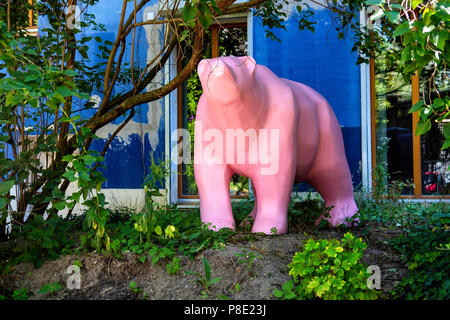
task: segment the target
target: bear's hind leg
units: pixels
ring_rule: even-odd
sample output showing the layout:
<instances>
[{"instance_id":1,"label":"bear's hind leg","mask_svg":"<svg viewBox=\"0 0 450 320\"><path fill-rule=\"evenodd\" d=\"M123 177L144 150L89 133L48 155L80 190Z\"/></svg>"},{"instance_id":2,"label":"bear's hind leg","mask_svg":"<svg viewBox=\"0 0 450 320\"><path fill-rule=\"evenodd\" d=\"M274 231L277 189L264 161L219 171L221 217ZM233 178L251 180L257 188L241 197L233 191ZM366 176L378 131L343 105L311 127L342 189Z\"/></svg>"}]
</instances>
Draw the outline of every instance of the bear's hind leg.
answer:
<instances>
[{"instance_id":1,"label":"bear's hind leg","mask_svg":"<svg viewBox=\"0 0 450 320\"><path fill-rule=\"evenodd\" d=\"M328 170L320 172L307 182L320 193L324 200L326 207L332 207L330 214L330 218L326 218L332 227L342 224L346 225L355 223L358 221L351 218L357 213L358 209L354 200L353 189L351 177L348 167L346 163L342 163L341 165L334 166L333 170ZM316 220L316 225L322 220L323 216Z\"/></svg>"}]
</instances>

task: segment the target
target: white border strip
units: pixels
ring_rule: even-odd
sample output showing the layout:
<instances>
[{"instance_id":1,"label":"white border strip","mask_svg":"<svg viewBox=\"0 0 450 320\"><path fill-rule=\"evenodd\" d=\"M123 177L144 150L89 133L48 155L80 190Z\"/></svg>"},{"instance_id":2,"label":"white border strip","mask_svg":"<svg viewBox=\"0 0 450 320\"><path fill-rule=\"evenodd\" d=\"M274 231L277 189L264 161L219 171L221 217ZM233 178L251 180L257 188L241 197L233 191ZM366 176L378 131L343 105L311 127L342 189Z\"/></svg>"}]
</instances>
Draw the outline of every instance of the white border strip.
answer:
<instances>
[{"instance_id":1,"label":"white border strip","mask_svg":"<svg viewBox=\"0 0 450 320\"><path fill-rule=\"evenodd\" d=\"M167 169L171 170L171 166L170 157L171 157L170 150L171 150L170 141L171 128L170 123L170 95L166 95L164 98L164 117L165 149L165 159L166 163L169 167ZM166 84L170 82L170 66L166 64L164 68L164 83ZM165 188L167 191L171 190L171 175L165 179ZM171 192L167 192L167 203L171 204Z\"/></svg>"},{"instance_id":2,"label":"white border strip","mask_svg":"<svg viewBox=\"0 0 450 320\"><path fill-rule=\"evenodd\" d=\"M362 184L364 191L371 192L372 188L372 165L371 161L372 157L371 136L371 102L370 95L371 97L370 86L370 65L366 63L360 65L361 96L361 152L362 166L361 170L362 176ZM366 11L364 7L360 12L360 22L362 27L366 27Z\"/></svg>"},{"instance_id":3,"label":"white border strip","mask_svg":"<svg viewBox=\"0 0 450 320\"><path fill-rule=\"evenodd\" d=\"M178 88L177 88L171 92L169 98L169 114L167 118L165 118L165 130L169 130L169 150L166 150L170 160L172 156L172 151L177 144L177 141L172 141L171 136L172 130L174 130L178 127L177 108L178 92ZM169 204L174 204L178 202L178 168L177 164L171 161L170 180L170 188L169 190L170 196L168 200L170 200ZM174 49L170 57L169 62L169 71L170 79L172 79L176 76L177 70L177 49Z\"/></svg>"}]
</instances>

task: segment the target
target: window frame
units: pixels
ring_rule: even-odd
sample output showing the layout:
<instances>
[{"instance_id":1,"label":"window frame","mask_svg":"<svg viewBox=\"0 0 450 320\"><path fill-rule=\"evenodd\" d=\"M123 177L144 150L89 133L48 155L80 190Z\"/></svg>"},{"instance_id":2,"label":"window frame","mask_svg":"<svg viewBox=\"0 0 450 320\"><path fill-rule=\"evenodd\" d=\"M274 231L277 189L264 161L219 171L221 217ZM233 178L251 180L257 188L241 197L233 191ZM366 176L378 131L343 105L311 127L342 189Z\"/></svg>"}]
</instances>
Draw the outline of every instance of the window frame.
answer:
<instances>
[{"instance_id":1,"label":"window frame","mask_svg":"<svg viewBox=\"0 0 450 320\"><path fill-rule=\"evenodd\" d=\"M31 8L29 11L28 9L28 27L24 28L32 35L36 35L38 34L38 30L37 19L35 20L33 16L34 16L34 12ZM28 0L29 5L33 5L33 0Z\"/></svg>"},{"instance_id":2,"label":"window frame","mask_svg":"<svg viewBox=\"0 0 450 320\"><path fill-rule=\"evenodd\" d=\"M212 57L210 58L215 58L219 56L219 29L228 28L241 28L245 27L247 30L247 46L249 49L250 38L248 30L251 27L247 21L245 22L230 22L220 23L214 24L210 26L211 33L212 51ZM182 189L183 183L181 174L182 170L182 164L177 164L177 203L187 204L185 200L199 200L199 195L189 195L183 194ZM182 86L177 87L177 128L182 128ZM181 72L182 66L181 55L177 54L176 65L177 73ZM232 199L244 199L248 198L248 195L234 195L229 197ZM180 48L178 45L176 51L179 53ZM180 152L181 145L178 145L178 152ZM248 54L251 54L250 49Z\"/></svg>"},{"instance_id":3,"label":"window frame","mask_svg":"<svg viewBox=\"0 0 450 320\"><path fill-rule=\"evenodd\" d=\"M421 140L421 136L416 136L415 134L417 125L419 121L419 111L412 113L412 141L413 163L413 185L414 183L413 195L401 195L401 199L421 199L425 200L440 199L450 199L450 195L423 195L422 190ZM372 170L376 168L376 101L375 78L375 59L371 58L369 63L370 73L370 97L371 131L371 154ZM411 76L411 106L418 102L420 99L420 77L417 72ZM373 174L371 174L372 178L372 189L375 185L375 180Z\"/></svg>"}]
</instances>

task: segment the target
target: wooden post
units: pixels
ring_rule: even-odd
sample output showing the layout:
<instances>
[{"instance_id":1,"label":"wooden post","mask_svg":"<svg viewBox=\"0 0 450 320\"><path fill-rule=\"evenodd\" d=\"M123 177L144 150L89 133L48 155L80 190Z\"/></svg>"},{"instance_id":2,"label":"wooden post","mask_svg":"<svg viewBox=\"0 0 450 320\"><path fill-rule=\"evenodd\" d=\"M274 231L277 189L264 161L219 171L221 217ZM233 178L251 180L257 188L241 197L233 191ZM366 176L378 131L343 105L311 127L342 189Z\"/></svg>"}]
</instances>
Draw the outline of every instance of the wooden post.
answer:
<instances>
[{"instance_id":1,"label":"wooden post","mask_svg":"<svg viewBox=\"0 0 450 320\"><path fill-rule=\"evenodd\" d=\"M211 27L212 43L212 58L215 58L219 56L219 39L218 35L219 31L219 26L217 25L215 25Z\"/></svg>"},{"instance_id":2,"label":"wooden post","mask_svg":"<svg viewBox=\"0 0 450 320\"><path fill-rule=\"evenodd\" d=\"M413 181L415 186L414 191L414 196L422 196L422 184L421 161L421 143L420 136L415 136L416 129L419 119L419 112L414 112L412 116L413 150ZM420 100L420 82L418 73L417 72L411 77L412 87L412 106Z\"/></svg>"}]
</instances>

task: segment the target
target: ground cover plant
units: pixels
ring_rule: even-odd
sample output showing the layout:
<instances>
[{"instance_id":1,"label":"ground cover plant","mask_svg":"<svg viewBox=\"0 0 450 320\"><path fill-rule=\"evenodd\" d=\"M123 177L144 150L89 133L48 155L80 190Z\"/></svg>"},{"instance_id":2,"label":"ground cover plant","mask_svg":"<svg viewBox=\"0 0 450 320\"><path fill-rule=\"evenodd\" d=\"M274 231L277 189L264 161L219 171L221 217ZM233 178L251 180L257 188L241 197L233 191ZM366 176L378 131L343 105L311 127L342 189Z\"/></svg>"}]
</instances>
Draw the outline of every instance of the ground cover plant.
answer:
<instances>
[{"instance_id":1,"label":"ground cover plant","mask_svg":"<svg viewBox=\"0 0 450 320\"><path fill-rule=\"evenodd\" d=\"M121 54L137 29L136 14L150 1L142 0L130 16L122 15L116 41L112 42L86 36L81 29L70 29L64 17L69 1L48 1L30 5L25 1L2 1L0 8L0 227L10 233L0 232L0 298L13 300L89 298L143 299L150 298L178 299L195 298L249 299L449 299L449 229L450 209L446 202L416 203L404 200L399 196L406 182L385 184L387 171L382 162L376 161L373 192L358 190L359 226L330 229L324 221L316 227L313 222L321 215L330 212L321 199L311 194L303 198L293 197L289 207L289 234L281 236L250 234L252 220L247 218L253 206L251 198L233 203L237 229L214 232L201 223L198 209L183 209L160 202L162 182L168 175L168 163L154 159L142 187L145 191L145 211L132 213L126 208L111 210L101 189L105 179L100 170L110 142L135 114L134 107L164 97L190 77L203 53L203 40L213 17L256 6L255 16L263 19L268 37L277 40L272 28L285 28L283 5L286 1L249 1L232 8L233 1L187 1L180 17L170 16L167 21L176 32L165 38L164 49L155 59L156 65L137 70L132 60L126 63ZM418 112L420 117L415 133L423 134L429 131L432 122L448 120L450 113L448 98L436 83L437 71L446 70L448 63L449 1L412 1L408 7L382 0L327 2L323 5L335 16L340 38L350 30L355 31L355 49L360 51L359 63L365 62L389 42L390 63L406 78L430 64L434 71L428 80L427 94L409 112ZM180 41L193 51L189 61L173 81L147 92L146 88L166 64L172 50ZM124 120L99 153L90 148L97 130L122 116ZM30 6L50 21L39 37L30 37L24 28ZM299 29L315 30L312 11L298 0ZM368 290L363 281L371 264L381 269L381 289ZM381 22L372 31L358 25L360 8L377 7L370 20ZM80 289L69 289L66 285L68 266L78 266L82 284ZM105 27L97 23L94 16L87 14L81 26L105 33ZM94 42L101 62L96 65L89 65L88 44ZM92 88L103 92L104 98L97 109L90 99ZM443 132L445 139L443 150L449 146L450 130L446 121ZM164 2L167 12L175 12L180 2ZM98 0L81 0L77 2L85 9L96 4ZM81 204L86 209L79 215L73 214L73 207ZM82 118L78 109L91 110L93 116ZM78 186L73 193L66 194L70 182ZM120 86L131 83L132 88L125 90ZM64 210L68 211L66 218L60 215ZM122 1L125 8L132 1ZM18 194L9 193L14 186Z\"/></svg>"},{"instance_id":2,"label":"ground cover plant","mask_svg":"<svg viewBox=\"0 0 450 320\"><path fill-rule=\"evenodd\" d=\"M325 209L319 198L309 195L305 201L292 200L290 212L290 232L286 237L254 234L250 233L246 223L234 230L224 229L215 233L201 223L198 209L181 210L175 206L155 205L153 210L154 228L148 239L136 224L145 213L138 214L127 212L111 211L105 229L111 238L110 251L106 247L98 251L85 238L90 229L82 224L83 217L58 220L61 230L70 229L75 236L70 243L62 239L59 231L55 232L51 224L27 231L12 242L4 243L2 250L1 272L3 285L0 294L6 299L24 298L26 293L34 299L68 297L75 291L64 289L41 291L53 283L64 283L59 279L49 280L35 288L35 295L31 293L33 289L10 280L18 269L28 264L35 265L28 272L15 280L34 279L32 274L70 257L70 264L82 265L82 272L89 273L88 258L93 253L97 263L103 259L124 263L120 270L137 267L136 263L146 268L142 273L149 277L152 272L169 282L173 279L182 279L196 288L190 296L196 299L237 299L253 285L278 272L274 281L263 290L266 299L449 299L448 226L450 216L447 203L422 204L418 203L406 203L400 199L374 200L366 195L358 198L360 226L350 228L343 226L336 229L313 225L311 216L305 215L304 220L297 214L307 208L312 216L319 216ZM395 279L386 289L386 277L381 280L383 290L367 289L367 279L370 275L367 268L369 264L381 265L382 274L392 272ZM149 283L135 281L132 290L128 279L125 287L130 294L127 299L150 297ZM238 224L246 219L252 207L251 200L233 204ZM33 235L43 228L53 245L39 241L40 236ZM218 256L229 250L233 250L234 254L226 253L232 264L224 264ZM260 274L265 267L261 264L275 264L278 270ZM378 260L371 260L370 256L381 251L383 255ZM279 250L271 249L269 242L280 246ZM387 258L390 268L383 267ZM36 252L42 252L37 263ZM133 263L127 261L131 254ZM6 245L15 242L19 245Z\"/></svg>"}]
</instances>

